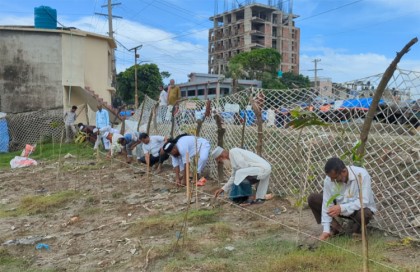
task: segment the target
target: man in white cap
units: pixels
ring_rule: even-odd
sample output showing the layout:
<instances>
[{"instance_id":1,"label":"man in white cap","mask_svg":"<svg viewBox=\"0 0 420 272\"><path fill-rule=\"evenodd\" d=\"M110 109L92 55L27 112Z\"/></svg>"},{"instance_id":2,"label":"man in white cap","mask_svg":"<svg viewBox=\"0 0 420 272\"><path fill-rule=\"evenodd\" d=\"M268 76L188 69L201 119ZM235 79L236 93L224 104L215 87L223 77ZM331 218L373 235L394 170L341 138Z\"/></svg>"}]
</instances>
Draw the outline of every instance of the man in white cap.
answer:
<instances>
[{"instance_id":1,"label":"man in white cap","mask_svg":"<svg viewBox=\"0 0 420 272\"><path fill-rule=\"evenodd\" d=\"M230 161L232 171L231 176L226 184L215 192L216 199L223 191L230 191L230 199L234 202L242 205L259 204L264 203L269 183L269 179L271 172L271 165L264 159L252 152L239 148L234 148L230 150L225 150L219 146L214 149L212 153L212 158L216 160L217 163L227 163ZM255 198L253 200L252 187L253 184L257 184L257 190Z\"/></svg>"},{"instance_id":2,"label":"man in white cap","mask_svg":"<svg viewBox=\"0 0 420 272\"><path fill-rule=\"evenodd\" d=\"M106 131L103 135L110 143L110 148L107 155L108 159L109 158L116 154L114 153L119 153L122 151L122 147L118 142L119 139L124 137L122 135L118 133L114 133Z\"/></svg>"},{"instance_id":3,"label":"man in white cap","mask_svg":"<svg viewBox=\"0 0 420 272\"><path fill-rule=\"evenodd\" d=\"M176 176L175 177L175 181L177 185L185 185L184 175L184 171L186 162L186 155L188 152L190 161L193 162L196 155L198 155L197 171L198 175L201 175L203 170L206 165L209 156L210 150L210 145L209 141L203 138L199 137L191 136L186 134L182 134L172 140L170 140L163 145L163 151L168 154L170 154L172 158L172 162Z\"/></svg>"}]
</instances>

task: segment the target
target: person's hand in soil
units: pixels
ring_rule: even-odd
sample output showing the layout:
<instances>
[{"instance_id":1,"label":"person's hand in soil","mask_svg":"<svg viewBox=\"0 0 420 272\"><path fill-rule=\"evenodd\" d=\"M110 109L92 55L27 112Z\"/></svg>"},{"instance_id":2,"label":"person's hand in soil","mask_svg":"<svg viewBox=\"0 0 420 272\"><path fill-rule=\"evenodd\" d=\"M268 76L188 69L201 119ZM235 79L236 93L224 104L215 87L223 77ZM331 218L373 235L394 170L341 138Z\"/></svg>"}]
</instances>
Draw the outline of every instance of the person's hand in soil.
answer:
<instances>
[{"instance_id":1,"label":"person's hand in soil","mask_svg":"<svg viewBox=\"0 0 420 272\"><path fill-rule=\"evenodd\" d=\"M224 192L225 191L221 188L217 190L216 190L214 194L214 197L217 198L220 194Z\"/></svg>"},{"instance_id":2,"label":"person's hand in soil","mask_svg":"<svg viewBox=\"0 0 420 272\"><path fill-rule=\"evenodd\" d=\"M328 239L331 235L330 233L324 232L319 236L319 240L324 241Z\"/></svg>"}]
</instances>

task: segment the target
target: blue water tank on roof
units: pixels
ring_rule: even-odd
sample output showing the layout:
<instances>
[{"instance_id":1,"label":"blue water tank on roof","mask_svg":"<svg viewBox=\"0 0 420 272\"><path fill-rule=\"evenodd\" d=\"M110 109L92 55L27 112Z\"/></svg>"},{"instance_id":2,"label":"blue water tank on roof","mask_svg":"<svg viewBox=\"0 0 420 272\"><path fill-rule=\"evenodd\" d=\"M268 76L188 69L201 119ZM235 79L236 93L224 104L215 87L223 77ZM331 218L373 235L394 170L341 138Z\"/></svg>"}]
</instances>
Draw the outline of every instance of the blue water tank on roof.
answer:
<instances>
[{"instance_id":1,"label":"blue water tank on roof","mask_svg":"<svg viewBox=\"0 0 420 272\"><path fill-rule=\"evenodd\" d=\"M35 7L34 10L34 22L35 28L54 29L58 28L57 27L57 13L56 9L53 9L47 6L41 6L39 7Z\"/></svg>"}]
</instances>

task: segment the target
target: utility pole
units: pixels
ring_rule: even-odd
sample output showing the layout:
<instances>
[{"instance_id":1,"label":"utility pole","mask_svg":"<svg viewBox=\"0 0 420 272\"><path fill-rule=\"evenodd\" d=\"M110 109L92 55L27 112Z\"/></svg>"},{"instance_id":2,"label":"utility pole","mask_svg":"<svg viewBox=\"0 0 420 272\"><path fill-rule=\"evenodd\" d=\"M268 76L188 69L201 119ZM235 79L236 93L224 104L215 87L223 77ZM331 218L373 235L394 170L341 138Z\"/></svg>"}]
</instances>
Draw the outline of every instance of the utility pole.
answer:
<instances>
[{"instance_id":1,"label":"utility pole","mask_svg":"<svg viewBox=\"0 0 420 272\"><path fill-rule=\"evenodd\" d=\"M101 13L96 13L94 14L108 17L108 24L109 28L108 33L110 38L115 41L114 38L113 33L113 28L112 19L114 18L118 18L122 19L124 17L112 15L112 7L117 5L121 5L121 3L112 3L112 0L108 0L108 1L107 5L103 5L100 7L107 7L108 11L108 13L107 14ZM111 63L112 69L112 81L111 86L115 88L116 88L116 66L115 55L115 51L114 48L111 52L111 56L112 64Z\"/></svg>"},{"instance_id":2,"label":"utility pole","mask_svg":"<svg viewBox=\"0 0 420 272\"><path fill-rule=\"evenodd\" d=\"M142 48L142 45L140 45L138 46L133 48L128 51L133 51L134 49L135 63L135 96L135 109L137 109L139 105L138 104L138 92L137 69L137 58L141 57L137 54L137 50Z\"/></svg>"},{"instance_id":3,"label":"utility pole","mask_svg":"<svg viewBox=\"0 0 420 272\"><path fill-rule=\"evenodd\" d=\"M314 69L307 70L310 71L314 71L314 84L315 90L321 91L317 88L319 87L318 85L318 81L317 72L321 70L324 70L322 69L318 69L317 67L317 63L321 61L321 59L315 59L311 62L314 62Z\"/></svg>"}]
</instances>

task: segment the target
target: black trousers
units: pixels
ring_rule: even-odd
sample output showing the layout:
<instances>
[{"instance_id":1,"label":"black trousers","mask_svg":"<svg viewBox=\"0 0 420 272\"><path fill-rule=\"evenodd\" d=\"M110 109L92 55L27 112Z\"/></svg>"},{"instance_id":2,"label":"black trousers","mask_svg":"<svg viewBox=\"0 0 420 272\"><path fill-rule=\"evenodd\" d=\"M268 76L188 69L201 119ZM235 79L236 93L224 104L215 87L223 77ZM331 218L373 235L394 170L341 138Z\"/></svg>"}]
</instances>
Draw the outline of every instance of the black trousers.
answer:
<instances>
[{"instance_id":1,"label":"black trousers","mask_svg":"<svg viewBox=\"0 0 420 272\"><path fill-rule=\"evenodd\" d=\"M150 155L150 166L152 166L157 163L161 164L166 160L169 158L169 154L165 154L167 153L163 154L159 154L159 156L154 156ZM139 162L146 164L146 161L145 156L142 156L139 160Z\"/></svg>"},{"instance_id":2,"label":"black trousers","mask_svg":"<svg viewBox=\"0 0 420 272\"><path fill-rule=\"evenodd\" d=\"M320 224L321 222L322 211L323 195L322 193L313 193L309 195L308 200L308 204L312 211L317 223ZM347 219L351 219L355 224L353 226L352 232L355 233L361 233L361 210L356 210L352 215L348 216L339 216ZM367 225L373 217L373 212L368 208L364 208L365 225L366 224Z\"/></svg>"}]
</instances>

